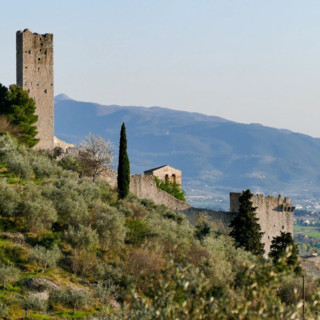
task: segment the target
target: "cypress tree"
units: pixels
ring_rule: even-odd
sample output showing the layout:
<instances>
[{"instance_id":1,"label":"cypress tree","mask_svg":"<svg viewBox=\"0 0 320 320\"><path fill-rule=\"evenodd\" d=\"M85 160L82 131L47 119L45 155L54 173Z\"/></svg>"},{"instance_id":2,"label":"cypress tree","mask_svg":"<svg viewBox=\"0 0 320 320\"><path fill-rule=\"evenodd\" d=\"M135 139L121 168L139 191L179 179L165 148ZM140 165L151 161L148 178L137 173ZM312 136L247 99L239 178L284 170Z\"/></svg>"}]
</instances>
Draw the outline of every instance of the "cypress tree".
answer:
<instances>
[{"instance_id":1,"label":"cypress tree","mask_svg":"<svg viewBox=\"0 0 320 320\"><path fill-rule=\"evenodd\" d=\"M119 198L122 199L126 197L129 193L130 177L130 165L128 156L127 151L127 145L126 130L125 123L123 123L121 128L120 137L119 153L118 172L118 179L117 177L118 184L118 188Z\"/></svg>"},{"instance_id":2,"label":"cypress tree","mask_svg":"<svg viewBox=\"0 0 320 320\"><path fill-rule=\"evenodd\" d=\"M251 199L253 194L248 190L244 190L239 198L240 206L239 211L232 221L230 225L232 229L230 236L234 238L236 243L236 246L244 248L247 251L249 251L256 255L262 255L264 252L264 245L261 241L263 233L259 224L258 221L259 220L256 216L256 209L253 205Z\"/></svg>"}]
</instances>

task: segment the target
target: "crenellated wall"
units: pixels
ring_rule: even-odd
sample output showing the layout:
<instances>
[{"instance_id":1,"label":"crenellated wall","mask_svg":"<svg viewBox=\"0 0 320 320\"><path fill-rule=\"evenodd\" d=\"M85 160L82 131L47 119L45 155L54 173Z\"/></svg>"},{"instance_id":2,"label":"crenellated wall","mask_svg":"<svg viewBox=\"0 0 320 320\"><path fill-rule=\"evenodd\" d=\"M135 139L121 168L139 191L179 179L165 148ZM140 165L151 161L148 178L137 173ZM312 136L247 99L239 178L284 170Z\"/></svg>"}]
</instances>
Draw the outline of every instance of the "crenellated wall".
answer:
<instances>
[{"instance_id":1,"label":"crenellated wall","mask_svg":"<svg viewBox=\"0 0 320 320\"><path fill-rule=\"evenodd\" d=\"M287 197L283 198L280 194L277 198L271 195L266 197L262 194L256 194L258 195L253 195L252 200L253 206L256 207L257 218L259 218L259 222L261 229L264 234L261 241L265 244L265 248L266 254L270 251L271 242L275 236L279 236L281 231L284 232L289 232L293 235L293 218L294 206L290 203L290 199ZM239 211L239 198L242 193L230 193L230 212L235 213Z\"/></svg>"}]
</instances>

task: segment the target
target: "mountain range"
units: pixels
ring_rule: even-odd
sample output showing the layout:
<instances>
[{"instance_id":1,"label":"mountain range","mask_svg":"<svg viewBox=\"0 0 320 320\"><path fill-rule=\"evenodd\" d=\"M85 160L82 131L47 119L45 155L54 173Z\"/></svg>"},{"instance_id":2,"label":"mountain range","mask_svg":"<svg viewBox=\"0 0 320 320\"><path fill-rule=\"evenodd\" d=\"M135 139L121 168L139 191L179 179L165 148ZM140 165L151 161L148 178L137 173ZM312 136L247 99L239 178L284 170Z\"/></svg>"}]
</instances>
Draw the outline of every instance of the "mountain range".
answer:
<instances>
[{"instance_id":1,"label":"mountain range","mask_svg":"<svg viewBox=\"0 0 320 320\"><path fill-rule=\"evenodd\" d=\"M66 142L77 144L90 132L97 134L114 143L114 154L117 155L120 129L122 122L126 123L129 155L132 173L141 173L145 170L167 164L182 170L183 178L183 187L192 204L205 207L227 209L229 192L240 191L248 188L255 193L259 193L289 196L296 204L305 203L319 198L320 176L320 139L287 130L277 129L257 124L243 124L218 117L157 107L146 107L107 105L76 101L62 94L55 97L55 135Z\"/></svg>"}]
</instances>

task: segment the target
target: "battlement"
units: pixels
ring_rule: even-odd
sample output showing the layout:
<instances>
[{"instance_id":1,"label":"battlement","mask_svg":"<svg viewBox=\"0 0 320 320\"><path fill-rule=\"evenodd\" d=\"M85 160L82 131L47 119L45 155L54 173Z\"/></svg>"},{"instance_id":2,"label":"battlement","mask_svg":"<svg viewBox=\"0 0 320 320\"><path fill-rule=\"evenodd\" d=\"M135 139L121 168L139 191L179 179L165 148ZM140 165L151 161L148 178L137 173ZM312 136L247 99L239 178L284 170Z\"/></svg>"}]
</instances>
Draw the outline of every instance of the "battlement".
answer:
<instances>
[{"instance_id":1,"label":"battlement","mask_svg":"<svg viewBox=\"0 0 320 320\"><path fill-rule=\"evenodd\" d=\"M261 229L264 234L262 238L262 242L265 243L265 247L266 255L270 250L271 241L272 241L274 237L279 236L281 231L284 232L289 232L293 235L293 213L295 208L290 202L290 198L286 197L282 198L282 194L275 198L272 194L266 197L262 194L253 195L251 200L254 207L256 207L257 218L259 218L259 222ZM230 212L235 213L239 211L239 205L240 207L239 198L242 193L236 193L232 192L230 195Z\"/></svg>"},{"instance_id":2,"label":"battlement","mask_svg":"<svg viewBox=\"0 0 320 320\"><path fill-rule=\"evenodd\" d=\"M30 97L34 99L36 106L36 113L38 116L38 121L36 124L38 133L39 142L35 148L42 149L52 149L54 146L54 88L53 55L53 34L49 33L43 34L33 33L28 29L24 29L16 32L16 57L17 61L16 68L16 79L17 85L21 86L24 90L28 92Z\"/></svg>"}]
</instances>

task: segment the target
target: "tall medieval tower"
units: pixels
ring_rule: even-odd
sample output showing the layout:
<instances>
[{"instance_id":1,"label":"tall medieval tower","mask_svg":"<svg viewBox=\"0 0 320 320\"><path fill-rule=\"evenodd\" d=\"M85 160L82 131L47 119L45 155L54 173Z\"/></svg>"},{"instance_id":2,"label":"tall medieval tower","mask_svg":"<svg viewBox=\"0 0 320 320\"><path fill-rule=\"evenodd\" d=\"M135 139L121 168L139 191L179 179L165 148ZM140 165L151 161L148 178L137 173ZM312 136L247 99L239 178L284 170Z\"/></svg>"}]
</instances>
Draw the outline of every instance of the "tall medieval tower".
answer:
<instances>
[{"instance_id":1,"label":"tall medieval tower","mask_svg":"<svg viewBox=\"0 0 320 320\"><path fill-rule=\"evenodd\" d=\"M16 36L16 57L17 61L16 68L16 76L17 84L30 94L28 95L35 100L36 108L36 113L38 116L37 126L39 142L36 146L37 149L50 149L54 148L54 95L53 54L53 34L47 34L41 35L36 33L32 33L28 28L23 31L17 31Z\"/></svg>"}]
</instances>

